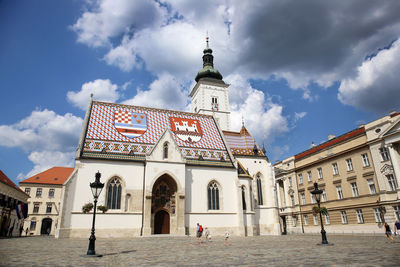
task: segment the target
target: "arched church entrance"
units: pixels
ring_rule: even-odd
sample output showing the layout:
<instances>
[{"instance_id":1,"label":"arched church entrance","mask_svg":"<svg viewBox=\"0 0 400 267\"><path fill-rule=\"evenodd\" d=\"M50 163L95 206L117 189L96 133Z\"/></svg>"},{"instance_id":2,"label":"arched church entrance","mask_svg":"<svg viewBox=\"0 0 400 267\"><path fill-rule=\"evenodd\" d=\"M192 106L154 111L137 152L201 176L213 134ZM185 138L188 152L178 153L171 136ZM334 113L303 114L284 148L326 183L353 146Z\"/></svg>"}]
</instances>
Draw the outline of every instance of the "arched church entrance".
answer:
<instances>
[{"instance_id":1,"label":"arched church entrance","mask_svg":"<svg viewBox=\"0 0 400 267\"><path fill-rule=\"evenodd\" d=\"M174 216L176 211L176 197L177 187L176 183L172 177L166 174L165 174L158 178L153 187L152 192L152 202L151 209L153 234L170 234L170 224L171 216Z\"/></svg>"},{"instance_id":2,"label":"arched church entrance","mask_svg":"<svg viewBox=\"0 0 400 267\"><path fill-rule=\"evenodd\" d=\"M41 231L41 235L47 235L45 234L49 235L51 231L52 221L52 219L50 218L44 218L42 221Z\"/></svg>"}]
</instances>

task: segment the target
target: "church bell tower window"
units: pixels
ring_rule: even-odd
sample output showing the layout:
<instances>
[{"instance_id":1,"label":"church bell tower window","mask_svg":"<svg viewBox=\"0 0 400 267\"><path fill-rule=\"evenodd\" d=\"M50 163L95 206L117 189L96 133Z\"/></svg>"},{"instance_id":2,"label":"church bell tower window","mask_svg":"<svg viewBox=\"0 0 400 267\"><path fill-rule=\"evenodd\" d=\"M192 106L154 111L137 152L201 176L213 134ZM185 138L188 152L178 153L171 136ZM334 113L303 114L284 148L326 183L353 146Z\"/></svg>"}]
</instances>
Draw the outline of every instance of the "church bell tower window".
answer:
<instances>
[{"instance_id":1,"label":"church bell tower window","mask_svg":"<svg viewBox=\"0 0 400 267\"><path fill-rule=\"evenodd\" d=\"M219 110L218 105L218 98L216 97L212 97L212 101L211 106L213 111L217 111Z\"/></svg>"}]
</instances>

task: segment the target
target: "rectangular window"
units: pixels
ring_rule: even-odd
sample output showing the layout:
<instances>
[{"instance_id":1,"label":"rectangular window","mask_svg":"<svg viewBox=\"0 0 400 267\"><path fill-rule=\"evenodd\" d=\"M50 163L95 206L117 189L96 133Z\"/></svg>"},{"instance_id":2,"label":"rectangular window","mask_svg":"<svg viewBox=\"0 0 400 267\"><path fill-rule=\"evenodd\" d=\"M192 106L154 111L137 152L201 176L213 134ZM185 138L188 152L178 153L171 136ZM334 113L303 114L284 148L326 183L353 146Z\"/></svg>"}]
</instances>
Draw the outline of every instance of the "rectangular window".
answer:
<instances>
[{"instance_id":1,"label":"rectangular window","mask_svg":"<svg viewBox=\"0 0 400 267\"><path fill-rule=\"evenodd\" d=\"M311 193L310 192L310 196L311 202L312 204L316 203L316 201L315 196Z\"/></svg>"},{"instance_id":2,"label":"rectangular window","mask_svg":"<svg viewBox=\"0 0 400 267\"><path fill-rule=\"evenodd\" d=\"M362 211L361 209L357 209L356 212L357 216L357 220L359 224L363 224L364 222Z\"/></svg>"},{"instance_id":3,"label":"rectangular window","mask_svg":"<svg viewBox=\"0 0 400 267\"><path fill-rule=\"evenodd\" d=\"M31 232L32 231L36 229L36 221L31 221L30 228Z\"/></svg>"},{"instance_id":4,"label":"rectangular window","mask_svg":"<svg viewBox=\"0 0 400 267\"><path fill-rule=\"evenodd\" d=\"M295 200L293 195L291 195L290 197L291 199L291 203L293 207L295 204Z\"/></svg>"},{"instance_id":5,"label":"rectangular window","mask_svg":"<svg viewBox=\"0 0 400 267\"><path fill-rule=\"evenodd\" d=\"M317 171L318 169L318 179L322 179L323 177L322 168L318 168Z\"/></svg>"},{"instance_id":6,"label":"rectangular window","mask_svg":"<svg viewBox=\"0 0 400 267\"><path fill-rule=\"evenodd\" d=\"M341 186L336 186L338 199L343 199L343 194Z\"/></svg>"},{"instance_id":7,"label":"rectangular window","mask_svg":"<svg viewBox=\"0 0 400 267\"><path fill-rule=\"evenodd\" d=\"M314 225L318 225L318 218L316 214L315 215L314 213L313 218Z\"/></svg>"},{"instance_id":8,"label":"rectangular window","mask_svg":"<svg viewBox=\"0 0 400 267\"><path fill-rule=\"evenodd\" d=\"M393 175L391 174L387 175L386 175L388 182L389 186L389 190L391 191L395 191L397 187L397 183Z\"/></svg>"},{"instance_id":9,"label":"rectangular window","mask_svg":"<svg viewBox=\"0 0 400 267\"><path fill-rule=\"evenodd\" d=\"M367 153L363 154L362 153L363 166L366 167L370 166L368 155Z\"/></svg>"},{"instance_id":10,"label":"rectangular window","mask_svg":"<svg viewBox=\"0 0 400 267\"><path fill-rule=\"evenodd\" d=\"M383 162L384 161L388 161L389 159L389 157L387 149L388 148L382 147L380 149L379 147L379 152L381 156Z\"/></svg>"},{"instance_id":11,"label":"rectangular window","mask_svg":"<svg viewBox=\"0 0 400 267\"><path fill-rule=\"evenodd\" d=\"M302 174L300 174L298 175L299 179L299 184L303 184L303 178Z\"/></svg>"},{"instance_id":12,"label":"rectangular window","mask_svg":"<svg viewBox=\"0 0 400 267\"><path fill-rule=\"evenodd\" d=\"M333 171L333 175L338 175L339 174L338 167L337 163L333 163L332 165Z\"/></svg>"},{"instance_id":13,"label":"rectangular window","mask_svg":"<svg viewBox=\"0 0 400 267\"><path fill-rule=\"evenodd\" d=\"M49 189L49 197L54 197L54 195L55 189Z\"/></svg>"},{"instance_id":14,"label":"rectangular window","mask_svg":"<svg viewBox=\"0 0 400 267\"><path fill-rule=\"evenodd\" d=\"M376 194L376 190L373 179L368 179L367 181L368 183L370 194Z\"/></svg>"},{"instance_id":15,"label":"rectangular window","mask_svg":"<svg viewBox=\"0 0 400 267\"><path fill-rule=\"evenodd\" d=\"M347 216L346 211L341 211L341 216L342 222L343 224L347 224L348 223L347 218Z\"/></svg>"},{"instance_id":16,"label":"rectangular window","mask_svg":"<svg viewBox=\"0 0 400 267\"><path fill-rule=\"evenodd\" d=\"M323 193L322 191L322 202L326 202L327 200L326 190L324 189L322 189Z\"/></svg>"},{"instance_id":17,"label":"rectangular window","mask_svg":"<svg viewBox=\"0 0 400 267\"><path fill-rule=\"evenodd\" d=\"M25 193L30 196L30 194L31 188L25 188Z\"/></svg>"},{"instance_id":18,"label":"rectangular window","mask_svg":"<svg viewBox=\"0 0 400 267\"><path fill-rule=\"evenodd\" d=\"M295 216L292 217L293 221L293 226L296 227L297 223L297 217Z\"/></svg>"},{"instance_id":19,"label":"rectangular window","mask_svg":"<svg viewBox=\"0 0 400 267\"><path fill-rule=\"evenodd\" d=\"M37 188L36 193L36 197L41 197L42 193L42 188Z\"/></svg>"},{"instance_id":20,"label":"rectangular window","mask_svg":"<svg viewBox=\"0 0 400 267\"><path fill-rule=\"evenodd\" d=\"M312 175L311 171L308 171L308 181L311 182L312 180Z\"/></svg>"},{"instance_id":21,"label":"rectangular window","mask_svg":"<svg viewBox=\"0 0 400 267\"><path fill-rule=\"evenodd\" d=\"M394 213L396 220L399 220L400 222L400 206L393 206Z\"/></svg>"},{"instance_id":22,"label":"rectangular window","mask_svg":"<svg viewBox=\"0 0 400 267\"><path fill-rule=\"evenodd\" d=\"M292 187L293 186L292 182L292 178L290 177L288 178L289 186Z\"/></svg>"},{"instance_id":23,"label":"rectangular window","mask_svg":"<svg viewBox=\"0 0 400 267\"><path fill-rule=\"evenodd\" d=\"M381 223L382 221L380 213L378 208L374 208L373 210L374 210L375 219L377 223Z\"/></svg>"},{"instance_id":24,"label":"rectangular window","mask_svg":"<svg viewBox=\"0 0 400 267\"><path fill-rule=\"evenodd\" d=\"M350 171L354 170L353 169L353 167L352 160L350 159L346 159L347 170Z\"/></svg>"},{"instance_id":25,"label":"rectangular window","mask_svg":"<svg viewBox=\"0 0 400 267\"><path fill-rule=\"evenodd\" d=\"M304 225L307 226L308 226L308 215L304 215Z\"/></svg>"},{"instance_id":26,"label":"rectangular window","mask_svg":"<svg viewBox=\"0 0 400 267\"><path fill-rule=\"evenodd\" d=\"M306 204L305 194L303 193L301 193L301 198L303 206L304 205Z\"/></svg>"},{"instance_id":27,"label":"rectangular window","mask_svg":"<svg viewBox=\"0 0 400 267\"><path fill-rule=\"evenodd\" d=\"M324 215L325 219L325 221L327 225L330 224L330 219L329 214L325 214L327 215Z\"/></svg>"},{"instance_id":28,"label":"rectangular window","mask_svg":"<svg viewBox=\"0 0 400 267\"><path fill-rule=\"evenodd\" d=\"M48 203L46 209L46 213L51 213L52 209L52 203Z\"/></svg>"},{"instance_id":29,"label":"rectangular window","mask_svg":"<svg viewBox=\"0 0 400 267\"><path fill-rule=\"evenodd\" d=\"M354 181L354 183L351 183L352 193L353 193L353 197L357 197L358 195L358 190L357 185Z\"/></svg>"},{"instance_id":30,"label":"rectangular window","mask_svg":"<svg viewBox=\"0 0 400 267\"><path fill-rule=\"evenodd\" d=\"M38 203L34 203L33 213L38 213L39 211L39 204Z\"/></svg>"},{"instance_id":31,"label":"rectangular window","mask_svg":"<svg viewBox=\"0 0 400 267\"><path fill-rule=\"evenodd\" d=\"M218 111L218 102L217 97L212 97L212 101L211 106L212 106L212 110Z\"/></svg>"}]
</instances>

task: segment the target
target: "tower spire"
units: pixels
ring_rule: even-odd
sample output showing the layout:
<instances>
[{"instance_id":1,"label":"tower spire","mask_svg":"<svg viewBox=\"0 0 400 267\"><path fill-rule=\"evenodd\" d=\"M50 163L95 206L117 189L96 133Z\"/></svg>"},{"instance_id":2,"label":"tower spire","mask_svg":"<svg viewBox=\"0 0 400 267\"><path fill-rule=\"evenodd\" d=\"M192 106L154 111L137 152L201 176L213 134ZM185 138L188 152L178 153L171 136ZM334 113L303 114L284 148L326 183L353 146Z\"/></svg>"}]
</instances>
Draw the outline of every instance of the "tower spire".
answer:
<instances>
[{"instance_id":1,"label":"tower spire","mask_svg":"<svg viewBox=\"0 0 400 267\"><path fill-rule=\"evenodd\" d=\"M209 46L209 39L208 32L207 30L206 43L206 47L203 51L203 58L202 56L203 62L203 69L199 71L195 79L196 83L197 82L202 78L211 78L218 82L218 81L222 81L222 76L217 69L214 69L213 59L214 59L212 52L213 52L211 48Z\"/></svg>"}]
</instances>

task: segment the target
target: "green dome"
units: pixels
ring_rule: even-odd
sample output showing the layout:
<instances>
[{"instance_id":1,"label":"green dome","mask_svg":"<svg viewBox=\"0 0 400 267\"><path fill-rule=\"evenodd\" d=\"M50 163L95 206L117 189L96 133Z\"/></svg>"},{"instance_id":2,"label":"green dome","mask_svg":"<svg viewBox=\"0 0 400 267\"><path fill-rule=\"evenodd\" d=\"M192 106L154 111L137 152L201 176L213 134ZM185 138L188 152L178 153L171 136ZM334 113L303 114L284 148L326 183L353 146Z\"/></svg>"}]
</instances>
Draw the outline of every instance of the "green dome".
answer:
<instances>
[{"instance_id":1,"label":"green dome","mask_svg":"<svg viewBox=\"0 0 400 267\"><path fill-rule=\"evenodd\" d=\"M223 77L217 69L215 69L211 66L205 66L204 68L197 73L195 80L197 82L202 78L213 78L218 80L222 80Z\"/></svg>"}]
</instances>

